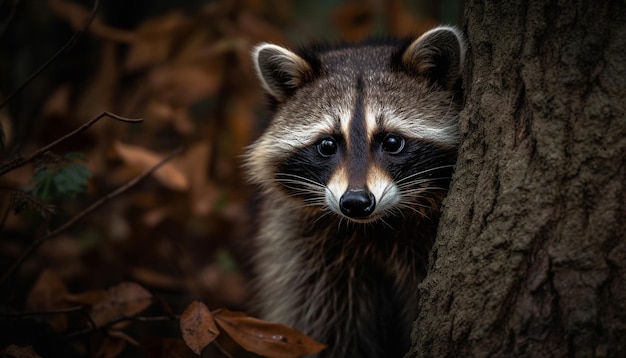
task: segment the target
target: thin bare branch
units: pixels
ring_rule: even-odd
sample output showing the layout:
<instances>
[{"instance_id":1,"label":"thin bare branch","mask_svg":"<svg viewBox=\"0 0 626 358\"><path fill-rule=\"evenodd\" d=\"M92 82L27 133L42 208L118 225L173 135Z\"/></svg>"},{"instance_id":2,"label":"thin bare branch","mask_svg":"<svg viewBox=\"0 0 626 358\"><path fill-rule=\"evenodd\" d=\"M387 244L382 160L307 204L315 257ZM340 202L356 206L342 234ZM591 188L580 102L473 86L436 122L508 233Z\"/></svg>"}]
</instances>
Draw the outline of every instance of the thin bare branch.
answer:
<instances>
[{"instance_id":1,"label":"thin bare branch","mask_svg":"<svg viewBox=\"0 0 626 358\"><path fill-rule=\"evenodd\" d=\"M125 184L101 198L56 229L44 236L34 241L4 275L0 281L1 288L17 271L26 260L41 244L63 232L80 220L92 212L99 208L112 199L118 196L131 188L150 175L167 162L183 150L179 147L165 157L158 163L145 171Z\"/></svg>"},{"instance_id":2,"label":"thin bare branch","mask_svg":"<svg viewBox=\"0 0 626 358\"><path fill-rule=\"evenodd\" d=\"M11 93L4 99L0 103L0 110L16 95L24 88L42 72L54 62L59 56L61 54L71 47L87 29L95 17L99 3L99 0L95 0L90 14L87 18L82 28L74 33L72 37L49 59L27 79Z\"/></svg>"},{"instance_id":3,"label":"thin bare branch","mask_svg":"<svg viewBox=\"0 0 626 358\"><path fill-rule=\"evenodd\" d=\"M25 312L15 313L6 313L0 314L0 318L16 319L20 319L33 316L41 316L54 314L78 312L85 311L85 308L81 305L77 306L63 308L53 309L41 311Z\"/></svg>"},{"instance_id":4,"label":"thin bare branch","mask_svg":"<svg viewBox=\"0 0 626 358\"><path fill-rule=\"evenodd\" d=\"M25 158L17 158L9 162L0 168L0 176L1 176L7 173L32 161L44 153L50 150L71 137L80 133L86 130L98 121L104 117L108 117L120 121L128 123L140 123L144 120L141 118L127 118L108 112L102 112L101 114L87 122L80 127L47 145L41 148Z\"/></svg>"},{"instance_id":5,"label":"thin bare branch","mask_svg":"<svg viewBox=\"0 0 626 358\"><path fill-rule=\"evenodd\" d=\"M71 340L77 337L93 333L98 331L105 330L121 322L129 321L144 322L169 321L180 320L180 315L166 316L128 316L120 317L116 319L110 321L102 325L87 328L71 333L67 334L65 337L66 340Z\"/></svg>"}]
</instances>

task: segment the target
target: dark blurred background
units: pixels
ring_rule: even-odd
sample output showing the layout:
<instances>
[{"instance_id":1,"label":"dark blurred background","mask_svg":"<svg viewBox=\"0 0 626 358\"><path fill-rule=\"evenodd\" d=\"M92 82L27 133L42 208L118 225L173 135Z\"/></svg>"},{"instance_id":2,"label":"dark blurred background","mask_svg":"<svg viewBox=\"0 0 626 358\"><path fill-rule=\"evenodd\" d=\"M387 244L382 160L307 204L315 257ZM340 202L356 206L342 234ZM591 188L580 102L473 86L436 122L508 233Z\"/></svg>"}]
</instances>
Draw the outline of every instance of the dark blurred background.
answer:
<instances>
[{"instance_id":1,"label":"dark blurred background","mask_svg":"<svg viewBox=\"0 0 626 358\"><path fill-rule=\"evenodd\" d=\"M461 24L463 0L415 1L311 1L261 0L179 1L152 0L100 1L97 14L86 32L57 57L52 57L83 25L94 5L92 1L61 0L37 1L0 0L0 144L0 162L5 163L21 155L26 156L107 110L124 117L144 118L143 124L126 124L105 117L81 134L68 138L41 162L24 166L0 176L0 269L3 274L33 240L69 220L104 195L132 179L175 148L182 146L184 151L158 172L39 247L1 290L3 310L27 310L31 286L43 269L52 269L72 292L104 288L126 280L136 281L166 301L178 313L193 299L201 299L212 308L227 306L238 310L247 308L251 228L254 217L247 204L253 189L245 185L240 166L244 147L253 141L264 116L263 96L255 78L249 54L253 45L264 40L293 47L312 41L359 41L370 36L396 36L417 35L438 24ZM14 92L49 60L49 64L22 89Z\"/></svg>"}]
</instances>

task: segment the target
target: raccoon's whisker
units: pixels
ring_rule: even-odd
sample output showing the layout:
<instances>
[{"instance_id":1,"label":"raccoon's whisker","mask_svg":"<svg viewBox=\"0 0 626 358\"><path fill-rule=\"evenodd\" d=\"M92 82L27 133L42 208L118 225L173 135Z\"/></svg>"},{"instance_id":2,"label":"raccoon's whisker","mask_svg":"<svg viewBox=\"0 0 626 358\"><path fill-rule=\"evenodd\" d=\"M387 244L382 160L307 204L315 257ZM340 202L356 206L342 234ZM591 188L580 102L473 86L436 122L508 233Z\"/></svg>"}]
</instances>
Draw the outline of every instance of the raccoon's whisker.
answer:
<instances>
[{"instance_id":1,"label":"raccoon's whisker","mask_svg":"<svg viewBox=\"0 0 626 358\"><path fill-rule=\"evenodd\" d=\"M405 196L409 197L418 196L425 194L429 194L443 191L447 191L447 189L443 187L432 185L433 183L429 183L430 185L425 183L421 183L427 185L421 186L423 185L406 185L400 188L398 188L398 192L401 196Z\"/></svg>"},{"instance_id":2,"label":"raccoon's whisker","mask_svg":"<svg viewBox=\"0 0 626 358\"><path fill-rule=\"evenodd\" d=\"M444 165L427 169L410 175L397 180L397 184L413 179L413 178L418 177L432 171L448 168L455 167L453 166L455 165L452 164L448 165Z\"/></svg>"},{"instance_id":3,"label":"raccoon's whisker","mask_svg":"<svg viewBox=\"0 0 626 358\"><path fill-rule=\"evenodd\" d=\"M432 191L446 190L446 188L437 186L426 186L412 187L408 186L408 185L402 188L401 188L400 192L401 194L405 194L426 193Z\"/></svg>"},{"instance_id":4,"label":"raccoon's whisker","mask_svg":"<svg viewBox=\"0 0 626 358\"><path fill-rule=\"evenodd\" d=\"M296 185L283 185L286 187L295 191L299 194L308 194L316 196L320 196L323 192L319 190L311 189L300 187ZM292 197L297 197L298 195L294 193L295 194L291 194Z\"/></svg>"},{"instance_id":5,"label":"raccoon's whisker","mask_svg":"<svg viewBox=\"0 0 626 358\"><path fill-rule=\"evenodd\" d=\"M342 216L340 216L340 219L338 223L338 229L341 229L341 224L345 222L346 229L347 228L349 228L351 223L353 223L349 220L344 220L346 219Z\"/></svg>"},{"instance_id":6,"label":"raccoon's whisker","mask_svg":"<svg viewBox=\"0 0 626 358\"><path fill-rule=\"evenodd\" d=\"M401 210L399 206L395 206L397 207L394 207L392 212L396 215L398 215L395 213L399 213L399 214L403 219L404 220L408 219L407 218L403 210Z\"/></svg>"},{"instance_id":7,"label":"raccoon's whisker","mask_svg":"<svg viewBox=\"0 0 626 358\"><path fill-rule=\"evenodd\" d=\"M274 179L270 180L267 180L263 183L277 183L298 191L304 190L304 188L311 188L307 190L314 192L318 192L325 187L321 185L315 185L311 183L301 181L292 179ZM289 186L293 184L295 186Z\"/></svg>"},{"instance_id":8,"label":"raccoon's whisker","mask_svg":"<svg viewBox=\"0 0 626 358\"><path fill-rule=\"evenodd\" d=\"M282 174L277 175L277 179L273 179L277 182L290 182L305 183L312 186L317 187L325 187L324 185L318 182L311 179L296 175L288 174Z\"/></svg>"},{"instance_id":9,"label":"raccoon's whisker","mask_svg":"<svg viewBox=\"0 0 626 358\"><path fill-rule=\"evenodd\" d=\"M449 177L439 177L435 178L421 179L403 183L397 185L398 189L403 189L407 187L411 187L416 186L435 181L444 180L448 180L451 178ZM427 189L431 187L429 187L422 187L420 188Z\"/></svg>"},{"instance_id":10,"label":"raccoon's whisker","mask_svg":"<svg viewBox=\"0 0 626 358\"><path fill-rule=\"evenodd\" d=\"M384 218L380 218L379 220L388 227L393 230L398 230L395 228L386 221L385 222Z\"/></svg>"},{"instance_id":11,"label":"raccoon's whisker","mask_svg":"<svg viewBox=\"0 0 626 358\"><path fill-rule=\"evenodd\" d=\"M443 118L449 117L448 116L451 111L453 107L455 95L454 93L451 97L448 108L446 112L442 117Z\"/></svg>"},{"instance_id":12,"label":"raccoon's whisker","mask_svg":"<svg viewBox=\"0 0 626 358\"><path fill-rule=\"evenodd\" d=\"M318 192L320 191L320 187L314 186L308 183L296 181L294 180L282 181L278 180L280 181L276 181L276 182L285 186L291 185L295 186L291 189L304 190L309 190Z\"/></svg>"},{"instance_id":13,"label":"raccoon's whisker","mask_svg":"<svg viewBox=\"0 0 626 358\"><path fill-rule=\"evenodd\" d=\"M451 178L451 176L433 177L422 177L422 173L418 173L406 177L401 179L396 182L397 185L401 185L408 182L411 183L416 183L432 181L437 180L446 180Z\"/></svg>"},{"instance_id":14,"label":"raccoon's whisker","mask_svg":"<svg viewBox=\"0 0 626 358\"><path fill-rule=\"evenodd\" d=\"M325 217L331 214L333 212L329 211L327 211L312 222L314 223L313 224L317 223L319 221Z\"/></svg>"},{"instance_id":15,"label":"raccoon's whisker","mask_svg":"<svg viewBox=\"0 0 626 358\"><path fill-rule=\"evenodd\" d=\"M403 208L412 210L413 211L421 212L417 207L421 208L430 209L431 207L427 205L421 203L415 202L408 203L406 202L400 202L398 205L399 208Z\"/></svg>"},{"instance_id":16,"label":"raccoon's whisker","mask_svg":"<svg viewBox=\"0 0 626 358\"><path fill-rule=\"evenodd\" d=\"M305 202L310 202L310 203L314 202L325 203L325 201L323 197L315 197L311 198L306 198L302 200Z\"/></svg>"},{"instance_id":17,"label":"raccoon's whisker","mask_svg":"<svg viewBox=\"0 0 626 358\"><path fill-rule=\"evenodd\" d=\"M295 174L281 172L276 174L277 177L289 177L296 178L301 180L306 181L320 185L322 185L316 181L315 181L312 179Z\"/></svg>"},{"instance_id":18,"label":"raccoon's whisker","mask_svg":"<svg viewBox=\"0 0 626 358\"><path fill-rule=\"evenodd\" d=\"M272 181L283 185L291 189L298 191L300 191L319 194L321 191L321 189L325 189L325 186L311 181L305 181L293 179L283 179L279 178Z\"/></svg>"},{"instance_id":19,"label":"raccoon's whisker","mask_svg":"<svg viewBox=\"0 0 626 358\"><path fill-rule=\"evenodd\" d=\"M438 164L438 162L442 162L441 160L443 159L447 161L451 154L443 152L426 158L421 160L421 161L416 162L415 165L420 166L429 167L433 165ZM454 166L454 163L449 165Z\"/></svg>"},{"instance_id":20,"label":"raccoon's whisker","mask_svg":"<svg viewBox=\"0 0 626 358\"><path fill-rule=\"evenodd\" d=\"M399 205L398 203L398 208L401 208L409 210L417 214L422 217L430 220L430 217L425 214L416 208L409 205L400 203ZM417 205L423 207L428 208L427 206L419 205Z\"/></svg>"},{"instance_id":21,"label":"raccoon's whisker","mask_svg":"<svg viewBox=\"0 0 626 358\"><path fill-rule=\"evenodd\" d=\"M310 203L306 203L292 206L295 209L314 208L314 207L321 208L325 206L325 203L321 202Z\"/></svg>"},{"instance_id":22,"label":"raccoon's whisker","mask_svg":"<svg viewBox=\"0 0 626 358\"><path fill-rule=\"evenodd\" d=\"M303 204L298 207L303 208L320 207L321 207L325 206L323 202L313 202L311 203Z\"/></svg>"},{"instance_id":23,"label":"raccoon's whisker","mask_svg":"<svg viewBox=\"0 0 626 358\"><path fill-rule=\"evenodd\" d=\"M293 190L299 192L297 193L303 194L320 195L320 191L316 190L313 190L295 186L287 185L283 185L286 187ZM294 194L287 194L290 196L296 198L294 197L298 197L298 195Z\"/></svg>"}]
</instances>

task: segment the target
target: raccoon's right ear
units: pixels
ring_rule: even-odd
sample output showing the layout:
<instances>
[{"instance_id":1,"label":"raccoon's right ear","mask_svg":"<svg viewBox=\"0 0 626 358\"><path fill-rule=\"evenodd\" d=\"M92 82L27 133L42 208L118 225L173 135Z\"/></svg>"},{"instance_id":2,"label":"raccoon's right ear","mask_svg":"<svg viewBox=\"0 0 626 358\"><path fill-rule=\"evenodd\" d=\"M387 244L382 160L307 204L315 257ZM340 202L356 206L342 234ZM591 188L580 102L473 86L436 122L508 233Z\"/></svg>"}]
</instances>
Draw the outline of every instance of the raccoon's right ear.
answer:
<instances>
[{"instance_id":1,"label":"raccoon's right ear","mask_svg":"<svg viewBox=\"0 0 626 358\"><path fill-rule=\"evenodd\" d=\"M438 84L446 89L452 89L461 77L463 67L465 52L465 42L461 33L457 28L449 26L440 26L426 32L410 44L402 55L401 60L403 67L408 71L427 78L432 82Z\"/></svg>"},{"instance_id":2,"label":"raccoon's right ear","mask_svg":"<svg viewBox=\"0 0 626 358\"><path fill-rule=\"evenodd\" d=\"M303 59L294 53L280 46L267 43L263 43L256 46L252 53L253 60L256 72L265 90L279 102L288 97L292 92L310 79L313 71L310 65Z\"/></svg>"}]
</instances>

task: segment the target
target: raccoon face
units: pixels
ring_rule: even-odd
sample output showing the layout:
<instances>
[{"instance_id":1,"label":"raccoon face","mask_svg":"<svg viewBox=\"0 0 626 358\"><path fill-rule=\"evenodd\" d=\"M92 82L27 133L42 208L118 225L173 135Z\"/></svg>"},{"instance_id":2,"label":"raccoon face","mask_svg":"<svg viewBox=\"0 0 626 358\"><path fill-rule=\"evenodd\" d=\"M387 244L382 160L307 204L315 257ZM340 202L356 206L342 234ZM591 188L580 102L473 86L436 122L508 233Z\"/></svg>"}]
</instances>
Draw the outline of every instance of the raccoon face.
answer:
<instances>
[{"instance_id":1,"label":"raccoon face","mask_svg":"<svg viewBox=\"0 0 626 358\"><path fill-rule=\"evenodd\" d=\"M456 157L458 138L457 117L461 99L459 82L464 53L462 38L455 28L439 27L426 33L413 42L367 44L306 51L297 54L277 45L261 44L255 48L253 55L257 73L275 108L273 119L263 135L249 149L246 164L252 181L262 187L266 196L279 200L293 200L294 208L319 215L332 213L356 223L369 223L389 217L427 216L436 211L447 189Z\"/></svg>"}]
</instances>

